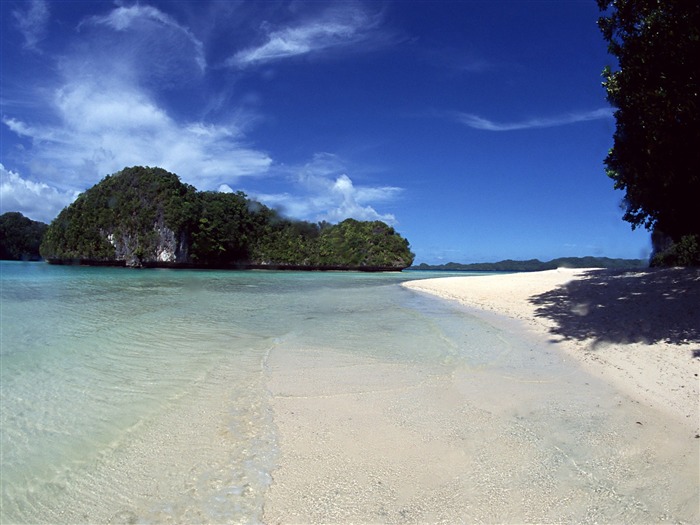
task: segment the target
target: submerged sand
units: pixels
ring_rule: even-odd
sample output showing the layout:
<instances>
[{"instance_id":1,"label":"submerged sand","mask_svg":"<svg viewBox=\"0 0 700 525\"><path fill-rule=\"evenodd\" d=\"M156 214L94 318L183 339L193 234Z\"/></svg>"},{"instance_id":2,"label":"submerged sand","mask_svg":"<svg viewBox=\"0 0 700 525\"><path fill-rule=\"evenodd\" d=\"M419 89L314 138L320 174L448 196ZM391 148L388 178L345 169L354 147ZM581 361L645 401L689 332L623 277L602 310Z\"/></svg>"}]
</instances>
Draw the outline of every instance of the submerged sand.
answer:
<instances>
[{"instance_id":1,"label":"submerged sand","mask_svg":"<svg viewBox=\"0 0 700 525\"><path fill-rule=\"evenodd\" d=\"M501 368L449 364L401 363L320 348L297 347L271 352L267 362L267 380L281 452L264 508L265 523L491 523L556 522L605 523L696 522L700 519L698 507L698 357L698 273L643 275L663 283L654 293L666 298L659 304L625 273L564 270L527 274L432 279L405 283L409 288L460 301L489 324L523 341L537 365L527 371L505 374ZM501 360L511 357L501 349L493 349ZM588 283L593 290L580 289L571 283ZM598 312L607 308L614 320Z\"/></svg>"}]
</instances>

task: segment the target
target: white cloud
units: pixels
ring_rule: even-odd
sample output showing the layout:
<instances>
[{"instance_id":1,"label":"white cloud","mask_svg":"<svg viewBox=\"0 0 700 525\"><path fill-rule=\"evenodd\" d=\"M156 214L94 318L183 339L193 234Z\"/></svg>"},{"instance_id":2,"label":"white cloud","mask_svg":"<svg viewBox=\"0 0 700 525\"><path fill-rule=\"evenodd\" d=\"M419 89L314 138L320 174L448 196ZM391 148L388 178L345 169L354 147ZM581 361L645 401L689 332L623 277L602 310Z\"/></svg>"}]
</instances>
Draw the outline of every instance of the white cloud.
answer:
<instances>
[{"instance_id":1,"label":"white cloud","mask_svg":"<svg viewBox=\"0 0 700 525\"><path fill-rule=\"evenodd\" d=\"M332 187L329 195L334 202L335 206L326 211L320 218L333 222L337 222L351 217L360 220L381 220L390 224L396 224L396 217L392 214L380 214L371 206L362 204L368 200L368 195L375 195L375 200L388 198L389 194L397 193L398 188L355 188L353 183L347 175L343 174L338 177Z\"/></svg>"},{"instance_id":2,"label":"white cloud","mask_svg":"<svg viewBox=\"0 0 700 525\"><path fill-rule=\"evenodd\" d=\"M164 111L158 107L142 93L128 87L103 90L97 86L86 84L76 84L67 86L57 91L55 99L55 105L67 126L72 129L87 133L103 132L107 130L125 129L131 133L138 132L139 134L150 135L156 131L173 125L172 121Z\"/></svg>"},{"instance_id":3,"label":"white cloud","mask_svg":"<svg viewBox=\"0 0 700 525\"><path fill-rule=\"evenodd\" d=\"M32 0L29 5L26 11L18 10L13 11L13 15L17 23L17 26L24 38L24 47L28 49L37 50L37 45L44 37L49 19L49 10L48 3L44 0Z\"/></svg>"},{"instance_id":4,"label":"white cloud","mask_svg":"<svg viewBox=\"0 0 700 525\"><path fill-rule=\"evenodd\" d=\"M65 54L56 54L54 68L60 78L44 77L29 84L33 90L17 94L17 102L3 110L2 121L12 133L23 139L23 158L30 159L23 167L26 174L63 190L84 190L105 176L132 165L158 166L178 174L183 180L201 189L212 189L241 177L265 174L272 162L268 154L246 145L243 130L251 123L251 116L243 111L234 109L214 122L204 120L194 104L173 104L172 100L200 89L206 74L203 45L188 28L181 25L171 16L147 5L136 4L112 8L103 16L90 17L80 24ZM177 115L172 109L179 106L181 112Z\"/></svg>"},{"instance_id":5,"label":"white cloud","mask_svg":"<svg viewBox=\"0 0 700 525\"><path fill-rule=\"evenodd\" d=\"M292 191L278 194L268 194L258 193L250 196L269 206L280 209L286 215L304 220L338 222L348 218L354 218L358 220L380 220L392 225L398 222L393 214L378 212L374 207L379 203L384 203L396 200L402 192L401 188L389 186L356 186L348 175L344 171L343 163L337 156L327 153L315 154L311 161L302 167L291 169L294 187Z\"/></svg>"},{"instance_id":6,"label":"white cloud","mask_svg":"<svg viewBox=\"0 0 700 525\"><path fill-rule=\"evenodd\" d=\"M458 121L474 129L490 131L509 131L540 128L556 127L594 120L607 119L612 118L614 110L611 108L602 108L586 112L572 113L546 118L535 118L525 121L505 123L500 123L492 121L476 115L458 112L452 114L452 117Z\"/></svg>"},{"instance_id":7,"label":"white cloud","mask_svg":"<svg viewBox=\"0 0 700 525\"><path fill-rule=\"evenodd\" d=\"M303 219L339 221L349 217L395 223L395 216L377 211L377 204L394 200L401 192L401 188L358 185L346 174L348 170L335 155L317 154L311 162L292 171L274 165L270 155L247 144L246 132L253 118L240 108L230 108L228 114L213 121L204 120L194 103L178 114L170 97L188 96L195 91L188 83L205 82L212 71L206 71L201 41L173 18L152 7L138 4L130 7L116 7L104 15L83 20L66 54L56 55L55 70L61 77L36 80L31 94L25 93L27 104L19 103L5 109L1 122L21 141L13 152L27 161L22 166L23 177L13 172L3 172L3 208L8 204L48 221L79 192L95 184L106 175L134 165L160 166L201 190L217 189L225 193L241 186L240 178L275 174L291 185L288 192L251 196L273 206L282 206L289 215ZM367 41L375 20L355 6L333 6L320 17L294 27L268 32L270 45L252 49L244 61L255 63Z\"/></svg>"},{"instance_id":8,"label":"white cloud","mask_svg":"<svg viewBox=\"0 0 700 525\"><path fill-rule=\"evenodd\" d=\"M266 40L262 45L248 48L237 53L227 61L227 65L240 67L269 62L290 57L323 51L332 48L351 45L367 39L377 24L377 20L363 11L354 6L345 5L331 8L317 18L295 26L275 30L265 27L266 33Z\"/></svg>"},{"instance_id":9,"label":"white cloud","mask_svg":"<svg viewBox=\"0 0 700 525\"><path fill-rule=\"evenodd\" d=\"M80 25L87 24L104 25L120 32L138 28L140 24L155 24L181 34L192 44L195 50L195 59L202 71L206 66L206 61L203 43L187 28L179 24L174 18L151 6L137 4L129 7L120 6L113 10L107 15L90 17ZM154 28L146 28L149 32Z\"/></svg>"},{"instance_id":10,"label":"white cloud","mask_svg":"<svg viewBox=\"0 0 700 525\"><path fill-rule=\"evenodd\" d=\"M66 206L73 202L77 196L78 192L65 192L41 182L34 182L23 178L17 173L7 169L0 163L0 214L12 211L17 211L32 219L48 223Z\"/></svg>"},{"instance_id":11,"label":"white cloud","mask_svg":"<svg viewBox=\"0 0 700 525\"><path fill-rule=\"evenodd\" d=\"M12 118L3 117L3 123L8 126L8 128L19 136L26 137L30 137L41 140L54 140L50 135L44 135L44 133L51 133L47 130L41 131L43 130L36 129L19 120Z\"/></svg>"},{"instance_id":12,"label":"white cloud","mask_svg":"<svg viewBox=\"0 0 700 525\"><path fill-rule=\"evenodd\" d=\"M158 166L176 173L184 180L202 189L216 188L220 183L245 176L258 175L266 172L272 161L267 154L247 147L240 143L242 132L235 122L217 125L200 122L179 122L145 94L132 86L111 85L107 87L88 83L77 83L64 86L56 92L49 106L58 123L27 123L11 117L3 117L4 124L18 135L32 139L31 153L34 165L42 167L51 166L53 173L47 171L43 173L49 182L68 184L79 189L92 185L105 175L132 165Z\"/></svg>"}]
</instances>

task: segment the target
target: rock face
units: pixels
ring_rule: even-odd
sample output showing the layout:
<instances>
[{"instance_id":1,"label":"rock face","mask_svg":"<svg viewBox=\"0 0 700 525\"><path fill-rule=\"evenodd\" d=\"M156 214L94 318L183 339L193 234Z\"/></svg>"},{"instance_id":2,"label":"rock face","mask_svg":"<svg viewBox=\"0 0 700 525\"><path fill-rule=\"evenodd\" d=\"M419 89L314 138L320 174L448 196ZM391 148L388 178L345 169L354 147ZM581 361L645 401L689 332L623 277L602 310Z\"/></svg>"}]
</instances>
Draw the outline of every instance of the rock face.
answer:
<instances>
[{"instance_id":1,"label":"rock face","mask_svg":"<svg viewBox=\"0 0 700 525\"><path fill-rule=\"evenodd\" d=\"M188 249L184 233L177 234L167 226L155 224L153 228L154 242L152 253L144 253L140 246L138 236L128 233L123 233L117 236L113 233L107 234L107 238L114 248L114 261L119 262L123 261L128 267L139 267L161 263L169 265L182 264L189 264Z\"/></svg>"},{"instance_id":2,"label":"rock face","mask_svg":"<svg viewBox=\"0 0 700 525\"><path fill-rule=\"evenodd\" d=\"M198 192L191 186L181 183L177 176L159 168L132 167L110 176L80 195L73 204L64 209L48 228L41 246L41 255L51 263L62 264L72 263L140 267L266 268L271 269L349 269L371 271L399 270L409 266L414 260L407 241L381 221L362 222L349 219L337 225L308 223L286 219L273 210L247 199L243 193Z\"/></svg>"},{"instance_id":3,"label":"rock face","mask_svg":"<svg viewBox=\"0 0 700 525\"><path fill-rule=\"evenodd\" d=\"M75 262L90 264L111 264L138 267L160 263L167 264L190 263L188 248L188 228L183 213L195 200L196 193L193 187L182 184L175 175L157 168L134 167L126 169L105 179L79 196L75 202L63 210L50 226L41 247L42 255L50 262L58 263Z\"/></svg>"},{"instance_id":4,"label":"rock face","mask_svg":"<svg viewBox=\"0 0 700 525\"><path fill-rule=\"evenodd\" d=\"M188 261L187 247L184 234L179 235L179 238L176 238L175 232L165 226L157 226L156 231L158 238L158 242L156 248L156 260L159 262L169 263L186 262Z\"/></svg>"}]
</instances>

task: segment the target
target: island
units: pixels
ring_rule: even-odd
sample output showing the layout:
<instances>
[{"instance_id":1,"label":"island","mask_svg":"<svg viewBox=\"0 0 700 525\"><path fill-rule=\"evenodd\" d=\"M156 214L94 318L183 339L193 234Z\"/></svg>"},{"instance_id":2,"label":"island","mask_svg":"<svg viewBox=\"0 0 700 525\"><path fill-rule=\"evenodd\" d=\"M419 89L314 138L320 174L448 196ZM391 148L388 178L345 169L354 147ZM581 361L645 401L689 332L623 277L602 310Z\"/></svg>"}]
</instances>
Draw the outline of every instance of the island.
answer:
<instances>
[{"instance_id":1,"label":"island","mask_svg":"<svg viewBox=\"0 0 700 525\"><path fill-rule=\"evenodd\" d=\"M141 267L382 271L399 271L411 265L414 258L407 240L384 222L347 219L337 224L313 223L286 218L277 211L249 198L242 192L197 191L193 186L181 182L178 176L161 168L134 166L108 176L82 194L70 205L63 209L48 227L40 247L41 256L50 263Z\"/></svg>"},{"instance_id":2,"label":"island","mask_svg":"<svg viewBox=\"0 0 700 525\"><path fill-rule=\"evenodd\" d=\"M476 263L458 263L452 262L444 264L432 265L424 263L410 267L409 270L437 271L498 272L538 272L563 268L596 268L619 269L641 269L649 266L649 261L645 259L632 259L586 256L584 257L562 257L546 261L542 261L538 259L520 260L507 259L498 262Z\"/></svg>"},{"instance_id":3,"label":"island","mask_svg":"<svg viewBox=\"0 0 700 525\"><path fill-rule=\"evenodd\" d=\"M40 252L40 245L43 237L48 227L45 223L29 219L19 212L6 212L0 216L0 260L33 261L37 261L41 259Z\"/></svg>"}]
</instances>

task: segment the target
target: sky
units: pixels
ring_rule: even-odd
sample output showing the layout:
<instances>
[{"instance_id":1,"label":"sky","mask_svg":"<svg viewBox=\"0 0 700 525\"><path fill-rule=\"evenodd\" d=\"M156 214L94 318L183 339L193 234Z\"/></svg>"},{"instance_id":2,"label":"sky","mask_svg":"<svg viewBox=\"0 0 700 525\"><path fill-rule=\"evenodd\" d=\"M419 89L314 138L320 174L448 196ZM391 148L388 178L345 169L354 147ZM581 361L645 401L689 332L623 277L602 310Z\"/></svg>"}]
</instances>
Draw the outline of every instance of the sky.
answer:
<instances>
[{"instance_id":1,"label":"sky","mask_svg":"<svg viewBox=\"0 0 700 525\"><path fill-rule=\"evenodd\" d=\"M143 1L2 0L0 27L0 213L18 211L35 220L49 222L79 194L108 175L134 165L163 167L200 190L240 191L290 217L310 221L383 220L408 239L419 263L475 262L571 256L648 257L649 234L622 221L622 194L606 176L603 161L611 145L616 123L601 84L603 66L615 64L596 25L599 12L595 0L329 1Z\"/></svg>"}]
</instances>

